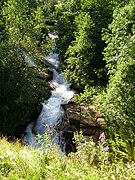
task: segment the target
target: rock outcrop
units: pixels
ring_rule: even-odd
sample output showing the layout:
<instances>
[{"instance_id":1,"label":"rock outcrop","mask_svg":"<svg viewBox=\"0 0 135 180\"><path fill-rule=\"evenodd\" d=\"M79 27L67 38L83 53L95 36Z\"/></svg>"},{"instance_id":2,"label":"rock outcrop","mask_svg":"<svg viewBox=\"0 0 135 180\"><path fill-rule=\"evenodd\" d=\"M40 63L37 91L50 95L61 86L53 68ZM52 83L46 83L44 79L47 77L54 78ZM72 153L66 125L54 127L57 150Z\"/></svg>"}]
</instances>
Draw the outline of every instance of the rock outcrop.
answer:
<instances>
[{"instance_id":1,"label":"rock outcrop","mask_svg":"<svg viewBox=\"0 0 135 180\"><path fill-rule=\"evenodd\" d=\"M68 153L72 151L75 152L76 150L75 144L73 142L74 133L82 131L82 133L87 141L88 140L92 137L94 142L97 143L99 139L100 131L101 127L105 125L105 120L103 116L98 112L94 106L90 106L86 107L73 104L69 104L64 106L65 110L65 114L63 119L59 123L56 127L56 128L60 133L61 131L61 135L64 139L66 145L65 149L67 149L66 153Z\"/></svg>"}]
</instances>

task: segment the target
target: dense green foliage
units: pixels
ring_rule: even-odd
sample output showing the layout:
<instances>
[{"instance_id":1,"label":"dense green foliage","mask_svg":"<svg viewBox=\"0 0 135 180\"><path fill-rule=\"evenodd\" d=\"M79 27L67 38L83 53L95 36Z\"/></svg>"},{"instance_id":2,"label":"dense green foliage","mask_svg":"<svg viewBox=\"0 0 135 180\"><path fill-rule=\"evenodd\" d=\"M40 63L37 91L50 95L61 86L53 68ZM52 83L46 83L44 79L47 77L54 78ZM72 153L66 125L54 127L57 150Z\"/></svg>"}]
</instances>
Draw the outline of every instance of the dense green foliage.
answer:
<instances>
[{"instance_id":1,"label":"dense green foliage","mask_svg":"<svg viewBox=\"0 0 135 180\"><path fill-rule=\"evenodd\" d=\"M53 150L46 150L43 154L37 151L27 150L27 155L21 155L22 147L11 145L4 141L0 142L5 144L5 148L12 154L9 148L15 151L19 151L12 158L8 154L3 155L3 149L0 149L0 159L1 177L13 179L42 179L46 178L55 179L89 179L90 176L94 179L128 179L134 179L132 175L133 171L121 162L115 162L120 158L126 162L135 161L135 58L135 4L134 0L116 0L112 1L108 0L52 0L48 2L47 0L4 0L0 2L0 106L0 134L12 135L18 125L29 122L30 114L36 109L40 100L48 98L48 87L45 81L42 85L33 77L37 77L40 70L45 68L38 62L43 58L43 54L47 54L50 52L51 42L47 34L52 31L59 37L57 41L57 49L59 56L63 63L62 67L68 80L72 83L74 87L81 91L80 96L76 96L76 103L87 104L95 103L98 108L105 117L107 124L105 130L108 136L109 153L102 155L103 148L99 149L86 143L80 145L76 154L71 154L70 157L59 157L57 153ZM25 61L22 49L35 59L36 63L41 65L36 68L30 69ZM31 164L26 160L30 158ZM94 161L90 162L94 155ZM10 158L16 160L10 162ZM16 164L20 165L18 170ZM54 26L51 25L55 22Z\"/></svg>"},{"instance_id":2,"label":"dense green foliage","mask_svg":"<svg viewBox=\"0 0 135 180\"><path fill-rule=\"evenodd\" d=\"M35 2L35 5L31 4L32 5L33 5L30 9L30 3L28 0L22 1L8 0L8 1L4 3L2 10L3 18L5 21L5 27L9 37L9 39L14 45L18 45L25 48L26 50L30 52L35 56L41 56L39 52L43 51L45 54L48 50L48 48L46 48L47 42L48 28L45 24L45 19L47 15L44 12L45 5L41 5L43 4L38 1Z\"/></svg>"},{"instance_id":3,"label":"dense green foliage","mask_svg":"<svg viewBox=\"0 0 135 180\"><path fill-rule=\"evenodd\" d=\"M135 5L134 1L130 0L120 2L116 0L112 2L108 1L82 1L72 0L74 1L60 2L56 7L56 14L58 19L58 23L56 28L59 36L58 45L60 56L65 61L65 67L64 67L67 78L74 86L80 89L84 89L84 93L82 93L80 98L76 97L76 102L81 103L88 104L92 102L97 104L100 110L105 116L108 127L107 129L109 137L113 140L117 147L123 150L123 153L132 155L134 152L135 140L135 120L134 122L135 116L134 111L135 107L134 98L134 90L135 86L134 81L135 74L134 73L135 46L134 37L135 32L134 28L135 20ZM107 85L107 88L101 88ZM118 139L120 143L115 140ZM113 150L116 152L117 148Z\"/></svg>"},{"instance_id":4,"label":"dense green foliage","mask_svg":"<svg viewBox=\"0 0 135 180\"><path fill-rule=\"evenodd\" d=\"M11 135L13 134L15 129L17 126L29 121L30 120L29 118L32 112L38 108L38 104L42 99L42 98L46 99L48 96L48 90L46 82L45 81L42 85L35 79L34 78L38 72L37 70L37 72L32 69L28 68L27 64L25 62L23 58L23 60L18 56L16 52L12 47L8 47L8 44L6 44L6 47L1 47L0 60L0 100L1 104L0 113L0 134Z\"/></svg>"},{"instance_id":5,"label":"dense green foliage","mask_svg":"<svg viewBox=\"0 0 135 180\"><path fill-rule=\"evenodd\" d=\"M97 98L98 104L102 112L105 116L108 124L109 135L113 138L118 136L119 140L124 142L123 151L128 151L125 153L133 153L133 149L135 146L135 111L134 113L135 105L135 58L135 25L134 27L135 21L135 4L132 0L130 4L120 8L119 8L114 11L112 23L109 25L109 29L105 32L103 36L107 44L107 46L104 53L107 64L108 72L110 78L108 86L106 92L101 93ZM127 149L124 147L128 147Z\"/></svg>"},{"instance_id":6,"label":"dense green foliage","mask_svg":"<svg viewBox=\"0 0 135 180\"><path fill-rule=\"evenodd\" d=\"M37 51L38 43L34 35L40 33L41 39L43 34L39 32L42 30L43 24L41 8L36 6L35 9L30 10L28 5L28 1L21 1L9 0L4 3L3 1L0 12L0 18L1 16L0 25L0 86L0 125L0 134L7 135L13 135L17 126L22 125L29 122L32 112L36 111L38 112L40 108L39 103L42 100L48 98L49 93L48 86L46 82L40 83L41 82L34 78L38 75L41 68L29 68L25 61L24 54L20 51L21 47L22 47L31 54L36 57L36 54L40 55L41 53L42 46L40 47L41 49ZM43 36L46 37L46 32Z\"/></svg>"},{"instance_id":7,"label":"dense green foliage","mask_svg":"<svg viewBox=\"0 0 135 180\"><path fill-rule=\"evenodd\" d=\"M112 5L109 0L104 1L100 0L101 1L87 1L75 0L73 1L69 1L61 3L56 6L56 10L57 18L59 18L58 23L56 29L57 29L59 38L58 43L58 48L60 53L60 57L64 60L65 64L65 73L69 81L78 88L83 89L87 83L91 85L95 86L99 84L105 85L107 82L106 70L105 65L105 61L102 60L103 58L102 52L105 45L101 38L101 33L102 29L108 26L111 21L112 15Z\"/></svg>"},{"instance_id":8,"label":"dense green foliage","mask_svg":"<svg viewBox=\"0 0 135 180\"><path fill-rule=\"evenodd\" d=\"M112 160L112 163L109 159L109 155L110 156L108 152L102 152L102 145L96 149L94 143L90 141L84 144L78 144L78 152L71 154L67 157L59 154L57 148L52 146L48 150L48 146L47 142L44 146L44 151L40 151L27 148L22 146L18 143L13 144L8 142L3 138L0 142L0 178L6 180L10 179L11 180L16 180L20 179L25 180L30 180L28 179L35 180L39 179L42 180L46 179L53 180L71 180L69 179L78 180L97 180L95 179L101 180L105 179L109 180L111 179L116 180L121 179L130 180L134 179L134 165L132 162L124 163L120 160L118 161ZM97 159L97 162L94 162L95 158Z\"/></svg>"}]
</instances>

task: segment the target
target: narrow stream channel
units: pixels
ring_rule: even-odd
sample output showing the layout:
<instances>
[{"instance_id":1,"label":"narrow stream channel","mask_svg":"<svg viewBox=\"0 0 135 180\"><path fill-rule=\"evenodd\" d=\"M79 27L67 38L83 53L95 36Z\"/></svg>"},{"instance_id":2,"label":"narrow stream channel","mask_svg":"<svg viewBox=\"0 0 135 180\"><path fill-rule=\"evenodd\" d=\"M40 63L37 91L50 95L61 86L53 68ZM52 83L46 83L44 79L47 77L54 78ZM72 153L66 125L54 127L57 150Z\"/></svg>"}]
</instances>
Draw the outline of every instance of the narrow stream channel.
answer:
<instances>
[{"instance_id":1,"label":"narrow stream channel","mask_svg":"<svg viewBox=\"0 0 135 180\"><path fill-rule=\"evenodd\" d=\"M62 147L65 145L61 145L62 141L62 137L58 133L54 133L56 124L60 122L62 119L64 115L64 110L62 106L62 105L66 104L70 103L69 102L72 98L74 94L74 91L70 90L70 85L65 79L64 73L58 73L56 69L57 68L58 64L58 54L54 53L51 53L49 57L45 57L45 58L49 63L54 65L56 68L52 68L50 69L53 73L53 78L51 82L50 82L55 88L55 90L51 92L51 96L47 101L47 102L42 103L42 110L36 122L28 124L28 125L25 131L24 141L25 145L30 146L34 147L32 148L37 148L37 143L36 136L38 135L42 135L49 129L51 130L53 135L53 139L54 143L59 144L60 147ZM62 148L61 149L61 151L65 151Z\"/></svg>"}]
</instances>

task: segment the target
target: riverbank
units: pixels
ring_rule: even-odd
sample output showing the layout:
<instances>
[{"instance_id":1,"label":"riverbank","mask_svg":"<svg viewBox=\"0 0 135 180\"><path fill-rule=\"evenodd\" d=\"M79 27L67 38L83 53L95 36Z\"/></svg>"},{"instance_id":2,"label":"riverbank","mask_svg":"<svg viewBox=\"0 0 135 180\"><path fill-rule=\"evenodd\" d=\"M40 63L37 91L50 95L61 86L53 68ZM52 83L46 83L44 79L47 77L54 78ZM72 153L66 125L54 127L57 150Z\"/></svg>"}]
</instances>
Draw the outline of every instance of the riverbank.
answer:
<instances>
[{"instance_id":1,"label":"riverbank","mask_svg":"<svg viewBox=\"0 0 135 180\"><path fill-rule=\"evenodd\" d=\"M109 180L111 179L116 180L120 179L129 180L133 180L135 177L135 173L134 168L135 164L133 162L129 162L125 163L120 160L112 159L111 162L109 158L111 153L107 152L101 152L100 149L95 149L94 144L90 141L89 143L80 145L80 148L77 153L70 154L68 157L59 155L57 147L52 146L47 150L48 143L44 144L44 152L42 151L34 150L28 147L22 146L19 142L9 143L5 138L0 140L0 179L7 180L16 180L20 179L25 180L30 180L28 179L35 180L39 179L42 180L46 179L53 180L71 180L69 179L76 180L97 180L95 179L102 180Z\"/></svg>"}]
</instances>

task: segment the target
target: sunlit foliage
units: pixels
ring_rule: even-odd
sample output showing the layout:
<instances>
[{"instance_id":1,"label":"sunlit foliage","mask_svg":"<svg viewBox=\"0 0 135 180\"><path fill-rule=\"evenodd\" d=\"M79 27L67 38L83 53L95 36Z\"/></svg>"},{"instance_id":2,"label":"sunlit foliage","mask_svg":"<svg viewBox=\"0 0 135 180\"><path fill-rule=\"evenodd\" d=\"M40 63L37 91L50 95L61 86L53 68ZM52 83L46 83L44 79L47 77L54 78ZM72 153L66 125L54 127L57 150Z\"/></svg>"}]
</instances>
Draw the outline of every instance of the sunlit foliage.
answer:
<instances>
[{"instance_id":1,"label":"sunlit foliage","mask_svg":"<svg viewBox=\"0 0 135 180\"><path fill-rule=\"evenodd\" d=\"M125 146L128 147L127 151L132 155L135 144L135 113L134 111L135 107L135 92L134 94L135 86L135 28L135 2L131 1L128 5L122 7L115 10L113 16L113 22L109 25L109 29L105 32L103 36L106 42L107 46L104 53L109 75L109 84L106 91L99 95L97 99L97 102L101 110L104 114L106 118L108 125L109 134L111 138L118 137L119 141L123 141L125 144L122 151L126 151Z\"/></svg>"}]
</instances>

